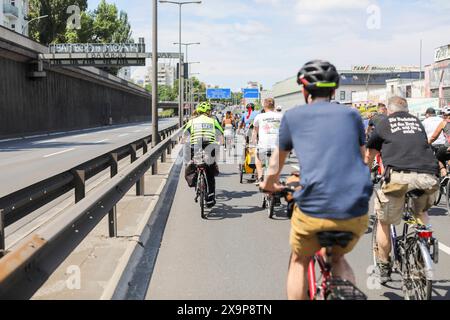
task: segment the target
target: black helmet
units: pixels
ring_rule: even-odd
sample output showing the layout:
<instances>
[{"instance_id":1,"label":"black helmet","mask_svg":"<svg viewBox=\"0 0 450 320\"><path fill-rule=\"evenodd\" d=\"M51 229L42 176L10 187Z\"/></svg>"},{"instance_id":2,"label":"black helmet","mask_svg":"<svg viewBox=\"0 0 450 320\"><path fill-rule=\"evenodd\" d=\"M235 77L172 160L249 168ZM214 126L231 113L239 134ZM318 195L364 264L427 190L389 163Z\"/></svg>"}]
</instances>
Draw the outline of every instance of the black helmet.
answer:
<instances>
[{"instance_id":1,"label":"black helmet","mask_svg":"<svg viewBox=\"0 0 450 320\"><path fill-rule=\"evenodd\" d=\"M330 63L326 61L318 60L307 62L298 73L297 78L297 82L299 85L303 85L305 89L309 92L322 91L326 90L330 91L339 88L340 76L335 66Z\"/></svg>"},{"instance_id":2,"label":"black helmet","mask_svg":"<svg viewBox=\"0 0 450 320\"><path fill-rule=\"evenodd\" d=\"M246 106L247 109L250 108L253 110L255 109L255 104L251 103L248 103Z\"/></svg>"}]
</instances>

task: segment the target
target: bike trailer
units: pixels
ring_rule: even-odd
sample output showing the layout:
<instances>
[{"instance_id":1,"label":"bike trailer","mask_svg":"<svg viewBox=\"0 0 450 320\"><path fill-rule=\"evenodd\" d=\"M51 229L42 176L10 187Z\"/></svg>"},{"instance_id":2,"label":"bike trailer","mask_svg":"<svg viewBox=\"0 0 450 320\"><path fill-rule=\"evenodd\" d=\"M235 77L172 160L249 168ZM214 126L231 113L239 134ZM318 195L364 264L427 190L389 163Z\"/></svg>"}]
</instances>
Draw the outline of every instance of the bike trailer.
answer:
<instances>
[{"instance_id":1,"label":"bike trailer","mask_svg":"<svg viewBox=\"0 0 450 320\"><path fill-rule=\"evenodd\" d=\"M255 172L256 166L256 149L254 148L246 148L245 153L244 172L247 174L252 174Z\"/></svg>"}]
</instances>

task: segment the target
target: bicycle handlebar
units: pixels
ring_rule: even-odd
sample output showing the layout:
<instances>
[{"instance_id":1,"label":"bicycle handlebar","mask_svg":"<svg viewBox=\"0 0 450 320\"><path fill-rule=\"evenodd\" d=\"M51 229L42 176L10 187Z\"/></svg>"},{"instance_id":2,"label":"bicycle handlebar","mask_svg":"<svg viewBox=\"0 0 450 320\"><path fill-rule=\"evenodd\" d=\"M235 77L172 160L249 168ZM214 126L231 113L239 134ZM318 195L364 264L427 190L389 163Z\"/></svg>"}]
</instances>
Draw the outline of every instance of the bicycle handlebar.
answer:
<instances>
[{"instance_id":1,"label":"bicycle handlebar","mask_svg":"<svg viewBox=\"0 0 450 320\"><path fill-rule=\"evenodd\" d=\"M269 193L283 196L289 194L289 193L293 193L297 190L293 187L284 187L282 191L276 192L270 192L261 188L259 188L260 192L263 193Z\"/></svg>"}]
</instances>

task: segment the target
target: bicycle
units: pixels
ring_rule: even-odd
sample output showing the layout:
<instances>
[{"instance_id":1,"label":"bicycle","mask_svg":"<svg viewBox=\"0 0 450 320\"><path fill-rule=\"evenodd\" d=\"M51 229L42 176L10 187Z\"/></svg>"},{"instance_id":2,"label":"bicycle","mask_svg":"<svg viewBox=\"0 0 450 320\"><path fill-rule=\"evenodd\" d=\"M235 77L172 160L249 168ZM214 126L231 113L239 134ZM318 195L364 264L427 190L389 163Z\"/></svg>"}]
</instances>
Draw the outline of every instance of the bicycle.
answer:
<instances>
[{"instance_id":1,"label":"bicycle","mask_svg":"<svg viewBox=\"0 0 450 320\"><path fill-rule=\"evenodd\" d=\"M438 241L433 236L433 232L430 226L426 226L416 219L412 210L413 201L425 193L421 190L412 190L406 194L405 201L405 208L402 218L404 222L402 234L398 236L395 225L390 226L391 249L390 258L392 262L392 271L401 275L403 284L402 288L405 300L431 300L432 283L434 272L434 264L438 264ZM378 218L375 217L372 233L372 243L373 263L377 266L378 258L378 246L376 238L378 222Z\"/></svg>"},{"instance_id":2,"label":"bicycle","mask_svg":"<svg viewBox=\"0 0 450 320\"><path fill-rule=\"evenodd\" d=\"M281 199L282 195L279 193L272 193L274 194L267 193L263 193L262 206L263 209L267 209L268 211L268 215L269 219L272 219L274 214L275 208L275 206L281 204ZM263 167L264 172L268 168L271 155L272 151L266 151ZM264 179L265 174L264 173L262 179ZM283 182L280 183L283 184Z\"/></svg>"},{"instance_id":3,"label":"bicycle","mask_svg":"<svg viewBox=\"0 0 450 320\"><path fill-rule=\"evenodd\" d=\"M202 219L206 219L208 214L205 214L205 204L207 200L208 190L207 176L206 169L207 165L205 161L205 151L201 149L194 157L194 161L196 165L196 171L197 181L195 189L196 192L195 203L199 203L200 206L201 216Z\"/></svg>"},{"instance_id":4,"label":"bicycle","mask_svg":"<svg viewBox=\"0 0 450 320\"><path fill-rule=\"evenodd\" d=\"M335 245L344 248L353 240L354 235L350 232L330 231L316 233L320 246L325 249L325 255L321 249L317 252L311 260L308 267L308 293L310 300L367 300L367 296L350 281L334 276L332 270L332 250ZM321 275L319 279L316 278L316 266L317 266Z\"/></svg>"}]
</instances>

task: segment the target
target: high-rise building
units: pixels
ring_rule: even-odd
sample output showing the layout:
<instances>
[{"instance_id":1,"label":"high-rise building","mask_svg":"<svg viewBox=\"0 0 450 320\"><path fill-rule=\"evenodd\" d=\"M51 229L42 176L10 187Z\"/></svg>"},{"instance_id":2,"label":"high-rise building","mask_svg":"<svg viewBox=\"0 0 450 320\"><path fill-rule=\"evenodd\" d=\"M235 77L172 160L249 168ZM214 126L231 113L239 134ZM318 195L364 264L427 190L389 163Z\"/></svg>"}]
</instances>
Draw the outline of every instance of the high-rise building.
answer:
<instances>
[{"instance_id":1,"label":"high-rise building","mask_svg":"<svg viewBox=\"0 0 450 320\"><path fill-rule=\"evenodd\" d=\"M129 81L131 80L131 67L122 67L118 72L117 76L122 79Z\"/></svg>"},{"instance_id":2,"label":"high-rise building","mask_svg":"<svg viewBox=\"0 0 450 320\"><path fill-rule=\"evenodd\" d=\"M28 35L28 26L26 18L28 14L29 6L29 0L0 0L0 25L19 33L26 35Z\"/></svg>"},{"instance_id":3,"label":"high-rise building","mask_svg":"<svg viewBox=\"0 0 450 320\"><path fill-rule=\"evenodd\" d=\"M159 63L158 66L158 85L165 85L173 87L175 79L176 79L176 69L175 67L168 64L163 63ZM151 84L152 80L152 67L150 67L147 74L146 74L144 83L145 85L150 84Z\"/></svg>"}]
</instances>

